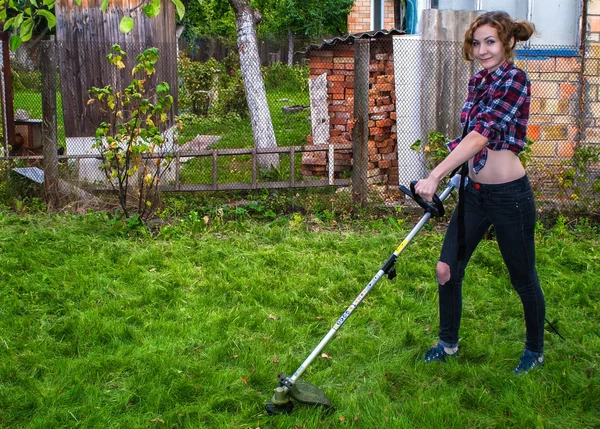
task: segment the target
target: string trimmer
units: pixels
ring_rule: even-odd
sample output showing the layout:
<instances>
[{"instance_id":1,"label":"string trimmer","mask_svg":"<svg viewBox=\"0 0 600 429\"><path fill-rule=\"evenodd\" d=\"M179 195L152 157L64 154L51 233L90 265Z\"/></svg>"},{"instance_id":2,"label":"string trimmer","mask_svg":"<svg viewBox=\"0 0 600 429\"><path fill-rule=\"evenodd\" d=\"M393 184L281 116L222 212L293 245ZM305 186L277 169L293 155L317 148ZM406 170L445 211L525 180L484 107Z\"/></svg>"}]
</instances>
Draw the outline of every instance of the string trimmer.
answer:
<instances>
[{"instance_id":1,"label":"string trimmer","mask_svg":"<svg viewBox=\"0 0 600 429\"><path fill-rule=\"evenodd\" d=\"M266 410L268 414L274 414L291 413L293 409L293 403L291 399L303 404L332 408L332 404L323 391L313 384L300 379L300 377L308 367L324 348L380 279L386 274L391 281L396 275L395 264L398 257L431 217L443 216L444 212L443 202L460 184L460 175L455 175L450 181L447 187L439 196L435 195L432 203L427 202L414 191L415 182L410 183L410 190L403 186L399 188L408 196L416 201L425 211L423 216L406 237L353 302L341 316L317 346L294 373L290 376L280 375L279 385L274 391L274 395L266 404Z\"/></svg>"}]
</instances>

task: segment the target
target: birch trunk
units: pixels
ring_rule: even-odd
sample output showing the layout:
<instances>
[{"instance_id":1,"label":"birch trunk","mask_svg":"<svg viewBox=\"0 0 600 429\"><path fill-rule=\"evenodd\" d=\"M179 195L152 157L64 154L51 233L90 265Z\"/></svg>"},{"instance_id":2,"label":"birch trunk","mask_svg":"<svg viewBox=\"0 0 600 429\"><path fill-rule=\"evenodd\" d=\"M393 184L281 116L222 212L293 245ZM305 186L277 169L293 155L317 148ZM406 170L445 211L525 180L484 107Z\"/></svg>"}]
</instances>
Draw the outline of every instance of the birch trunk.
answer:
<instances>
[{"instance_id":1,"label":"birch trunk","mask_svg":"<svg viewBox=\"0 0 600 429\"><path fill-rule=\"evenodd\" d=\"M277 147L273 126L267 101L266 92L262 75L256 32L256 25L261 21L262 17L258 11L250 7L249 0L228 0L235 12L238 37L237 41L240 59L241 72L248 104L254 140L255 148L260 149L265 149ZM263 169L279 168L279 158L277 154L266 154L257 156L258 166Z\"/></svg>"}]
</instances>

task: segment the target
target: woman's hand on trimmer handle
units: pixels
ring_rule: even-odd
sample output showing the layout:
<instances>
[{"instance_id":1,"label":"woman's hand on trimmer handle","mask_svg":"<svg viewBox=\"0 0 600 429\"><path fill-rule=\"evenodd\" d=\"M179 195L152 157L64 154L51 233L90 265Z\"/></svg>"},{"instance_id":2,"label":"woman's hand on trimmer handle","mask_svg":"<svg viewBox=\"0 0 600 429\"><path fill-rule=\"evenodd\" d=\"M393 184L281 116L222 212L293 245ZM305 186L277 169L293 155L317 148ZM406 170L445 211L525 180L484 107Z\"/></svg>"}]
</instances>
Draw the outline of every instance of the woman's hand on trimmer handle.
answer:
<instances>
[{"instance_id":1,"label":"woman's hand on trimmer handle","mask_svg":"<svg viewBox=\"0 0 600 429\"><path fill-rule=\"evenodd\" d=\"M428 202L432 202L434 195L439 185L440 181L436 179L431 175L424 179L420 179L415 186L415 192L421 196L424 200Z\"/></svg>"}]
</instances>

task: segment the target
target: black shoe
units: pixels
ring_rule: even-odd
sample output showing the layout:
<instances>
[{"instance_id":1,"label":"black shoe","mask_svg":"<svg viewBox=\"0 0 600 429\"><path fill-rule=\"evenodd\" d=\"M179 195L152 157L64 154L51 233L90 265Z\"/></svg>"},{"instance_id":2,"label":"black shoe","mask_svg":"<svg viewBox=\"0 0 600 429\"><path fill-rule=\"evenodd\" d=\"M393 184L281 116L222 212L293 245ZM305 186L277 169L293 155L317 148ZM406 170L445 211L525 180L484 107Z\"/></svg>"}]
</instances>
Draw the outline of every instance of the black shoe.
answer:
<instances>
[{"instance_id":1,"label":"black shoe","mask_svg":"<svg viewBox=\"0 0 600 429\"><path fill-rule=\"evenodd\" d=\"M455 357L459 355L458 346L455 353L450 354L445 351L444 346L438 344L433 347L428 351L426 352L424 360L427 363L437 361L445 362L446 357Z\"/></svg>"},{"instance_id":2,"label":"black shoe","mask_svg":"<svg viewBox=\"0 0 600 429\"><path fill-rule=\"evenodd\" d=\"M525 349L523 354L518 365L515 369L513 373L517 375L526 373L532 369L536 367L540 367L544 365L544 360L543 353L538 353Z\"/></svg>"}]
</instances>

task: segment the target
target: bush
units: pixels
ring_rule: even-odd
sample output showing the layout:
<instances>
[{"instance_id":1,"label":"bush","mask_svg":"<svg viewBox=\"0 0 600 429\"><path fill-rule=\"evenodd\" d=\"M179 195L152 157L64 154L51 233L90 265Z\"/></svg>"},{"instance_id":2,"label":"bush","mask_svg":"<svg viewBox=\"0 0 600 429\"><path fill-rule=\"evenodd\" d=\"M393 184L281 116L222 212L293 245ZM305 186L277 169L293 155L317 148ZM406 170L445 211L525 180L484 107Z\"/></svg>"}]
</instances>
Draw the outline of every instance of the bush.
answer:
<instances>
[{"instance_id":1,"label":"bush","mask_svg":"<svg viewBox=\"0 0 600 429\"><path fill-rule=\"evenodd\" d=\"M211 59L206 62L193 61L183 54L179 56L178 68L182 81L180 87L180 96L179 101L181 106L190 108L193 113L200 115L206 115L214 97L214 93L218 85L219 75L221 72L220 64L215 60Z\"/></svg>"},{"instance_id":2,"label":"bush","mask_svg":"<svg viewBox=\"0 0 600 429\"><path fill-rule=\"evenodd\" d=\"M41 92L42 88L41 71L32 71L18 70L12 69L13 86L14 90L18 91L22 91Z\"/></svg>"},{"instance_id":3,"label":"bush","mask_svg":"<svg viewBox=\"0 0 600 429\"><path fill-rule=\"evenodd\" d=\"M181 78L179 103L181 108L197 115L206 116L213 114L222 115L226 113L233 112L241 116L247 115L248 110L244 88L239 67L239 59L231 54L220 62L212 59L205 62L193 61L181 53L178 66Z\"/></svg>"},{"instance_id":4,"label":"bush","mask_svg":"<svg viewBox=\"0 0 600 429\"><path fill-rule=\"evenodd\" d=\"M270 67L263 67L263 74L266 88L269 89L279 88L288 91L296 91L303 92L307 90L308 86L308 81L310 77L310 72L308 66L295 65L291 67L283 63L276 63Z\"/></svg>"},{"instance_id":5,"label":"bush","mask_svg":"<svg viewBox=\"0 0 600 429\"><path fill-rule=\"evenodd\" d=\"M214 105L214 113L219 116L225 115L233 113L241 117L245 117L248 116L248 106L240 70L237 70L228 76L226 85L223 88L219 89L218 96Z\"/></svg>"}]
</instances>

